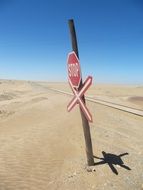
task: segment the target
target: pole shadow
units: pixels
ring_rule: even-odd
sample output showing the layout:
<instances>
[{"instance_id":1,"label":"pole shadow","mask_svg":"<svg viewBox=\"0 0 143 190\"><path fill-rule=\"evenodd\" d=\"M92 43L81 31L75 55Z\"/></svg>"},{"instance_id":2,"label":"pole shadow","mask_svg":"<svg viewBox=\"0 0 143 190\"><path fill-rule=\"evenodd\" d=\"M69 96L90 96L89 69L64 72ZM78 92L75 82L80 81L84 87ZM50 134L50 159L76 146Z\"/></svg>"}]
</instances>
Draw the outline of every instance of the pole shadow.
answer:
<instances>
[{"instance_id":1,"label":"pole shadow","mask_svg":"<svg viewBox=\"0 0 143 190\"><path fill-rule=\"evenodd\" d=\"M103 158L98 157L96 156L92 156L95 158L100 160L102 161L96 162L93 164L96 165L108 164L110 168L114 174L118 175L118 172L114 165L117 165L125 169L130 170L132 169L130 168L124 164L123 160L120 158L126 155L128 155L128 153L125 153L118 155L113 154L104 152L103 150L102 152Z\"/></svg>"}]
</instances>

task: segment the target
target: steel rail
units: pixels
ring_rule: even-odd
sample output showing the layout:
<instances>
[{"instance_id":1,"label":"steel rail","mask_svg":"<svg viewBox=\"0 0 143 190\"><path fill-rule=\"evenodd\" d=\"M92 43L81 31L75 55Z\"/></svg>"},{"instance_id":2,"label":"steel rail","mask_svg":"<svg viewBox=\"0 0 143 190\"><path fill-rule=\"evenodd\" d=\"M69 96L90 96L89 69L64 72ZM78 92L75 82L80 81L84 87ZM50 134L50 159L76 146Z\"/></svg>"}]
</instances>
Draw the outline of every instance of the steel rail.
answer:
<instances>
[{"instance_id":1,"label":"steel rail","mask_svg":"<svg viewBox=\"0 0 143 190\"><path fill-rule=\"evenodd\" d=\"M119 110L130 113L136 115L143 117L143 110L130 107L115 103L106 101L104 100L93 98L92 98L88 96L87 96L84 98L88 101L103 105L109 107ZM64 91L57 89L53 88L49 88L49 90L50 90L64 94L68 95L73 96L73 94L69 92Z\"/></svg>"}]
</instances>

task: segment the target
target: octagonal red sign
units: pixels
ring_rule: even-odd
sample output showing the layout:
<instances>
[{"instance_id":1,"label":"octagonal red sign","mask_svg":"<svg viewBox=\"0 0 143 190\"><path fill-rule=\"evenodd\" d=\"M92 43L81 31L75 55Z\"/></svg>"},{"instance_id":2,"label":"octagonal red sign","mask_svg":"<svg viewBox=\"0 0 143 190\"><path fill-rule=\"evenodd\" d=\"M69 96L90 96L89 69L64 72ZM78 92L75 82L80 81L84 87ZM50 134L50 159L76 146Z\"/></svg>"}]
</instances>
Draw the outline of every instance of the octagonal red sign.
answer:
<instances>
[{"instance_id":1,"label":"octagonal red sign","mask_svg":"<svg viewBox=\"0 0 143 190\"><path fill-rule=\"evenodd\" d=\"M68 54L67 67L68 65L68 77L71 82L73 86L74 87L78 88L81 80L81 73L79 60L75 52L74 51Z\"/></svg>"}]
</instances>

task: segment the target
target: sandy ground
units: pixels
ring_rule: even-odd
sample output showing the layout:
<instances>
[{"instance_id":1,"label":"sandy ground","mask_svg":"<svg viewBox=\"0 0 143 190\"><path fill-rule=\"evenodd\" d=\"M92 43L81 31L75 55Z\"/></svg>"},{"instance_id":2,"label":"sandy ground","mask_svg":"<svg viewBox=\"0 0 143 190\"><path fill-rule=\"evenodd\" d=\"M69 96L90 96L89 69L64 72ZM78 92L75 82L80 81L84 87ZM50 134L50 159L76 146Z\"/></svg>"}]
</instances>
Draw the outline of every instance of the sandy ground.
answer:
<instances>
[{"instance_id":1,"label":"sandy ground","mask_svg":"<svg viewBox=\"0 0 143 190\"><path fill-rule=\"evenodd\" d=\"M66 110L66 107L72 97L65 95L56 93L48 89L50 87L70 91L68 85L63 83L48 83L24 81L0 80L0 171L0 190L65 190L88 190L92 189L99 190L143 190L143 118L132 114L127 113L104 106L87 102L87 105L93 116L94 123L90 124L94 155L102 159L95 158L95 172L86 172L86 157L83 133L80 115L78 107L74 108L69 114ZM98 98L109 100L143 109L142 97L143 95L143 86L132 86L96 85L89 90L88 95Z\"/></svg>"}]
</instances>

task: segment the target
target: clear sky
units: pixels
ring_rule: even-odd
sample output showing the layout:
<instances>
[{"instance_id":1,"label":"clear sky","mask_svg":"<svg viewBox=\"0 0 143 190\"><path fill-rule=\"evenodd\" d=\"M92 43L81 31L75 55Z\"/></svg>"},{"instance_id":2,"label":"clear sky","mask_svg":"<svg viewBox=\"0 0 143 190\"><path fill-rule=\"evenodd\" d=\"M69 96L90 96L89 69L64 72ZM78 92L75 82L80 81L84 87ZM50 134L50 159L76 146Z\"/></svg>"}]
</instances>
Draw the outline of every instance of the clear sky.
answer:
<instances>
[{"instance_id":1,"label":"clear sky","mask_svg":"<svg viewBox=\"0 0 143 190\"><path fill-rule=\"evenodd\" d=\"M94 79L95 83L118 83L143 84L143 0L0 0L0 78L34 80L61 81L67 81L67 69L66 64L68 52L72 51L68 25L68 19L73 18L75 23L76 30L78 41L79 52L82 71L84 79L88 75L92 75Z\"/></svg>"}]
</instances>

